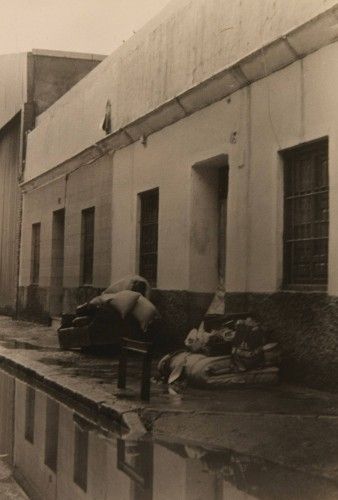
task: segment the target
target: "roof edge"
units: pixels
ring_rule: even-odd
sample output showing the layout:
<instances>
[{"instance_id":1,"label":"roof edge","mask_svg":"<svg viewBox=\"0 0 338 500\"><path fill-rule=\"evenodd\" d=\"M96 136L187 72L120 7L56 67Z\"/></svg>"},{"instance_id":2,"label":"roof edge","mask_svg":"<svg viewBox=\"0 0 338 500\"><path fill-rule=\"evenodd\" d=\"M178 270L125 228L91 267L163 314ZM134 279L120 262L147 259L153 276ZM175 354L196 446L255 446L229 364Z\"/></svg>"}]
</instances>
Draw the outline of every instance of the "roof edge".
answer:
<instances>
[{"instance_id":1,"label":"roof edge","mask_svg":"<svg viewBox=\"0 0 338 500\"><path fill-rule=\"evenodd\" d=\"M48 57L62 58L77 59L91 60L100 61L104 60L108 55L94 54L84 53L80 52L62 51L57 50L37 49L33 49L27 53L32 53L32 55Z\"/></svg>"},{"instance_id":2,"label":"roof edge","mask_svg":"<svg viewBox=\"0 0 338 500\"><path fill-rule=\"evenodd\" d=\"M67 159L32 178L23 181L20 186L26 192L35 188L42 184L51 182L56 175L65 175L82 166L89 165L108 152L119 150L172 124L228 96L245 87L282 69L316 51L323 47L338 41L338 3L305 23L293 29L230 65L201 82L163 103L156 108L115 130L110 134L85 148Z\"/></svg>"}]
</instances>

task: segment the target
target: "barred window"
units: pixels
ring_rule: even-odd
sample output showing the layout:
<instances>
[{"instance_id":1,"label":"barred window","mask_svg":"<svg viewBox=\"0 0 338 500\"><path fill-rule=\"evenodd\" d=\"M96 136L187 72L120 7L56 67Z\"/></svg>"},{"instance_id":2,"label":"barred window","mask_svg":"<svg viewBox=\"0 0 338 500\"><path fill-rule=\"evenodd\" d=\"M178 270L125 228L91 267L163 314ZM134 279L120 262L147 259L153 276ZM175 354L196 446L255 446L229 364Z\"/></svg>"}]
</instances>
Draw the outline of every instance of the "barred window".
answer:
<instances>
[{"instance_id":1,"label":"barred window","mask_svg":"<svg viewBox=\"0 0 338 500\"><path fill-rule=\"evenodd\" d=\"M36 223L32 225L32 240L31 263L31 284L38 284L39 282L40 255L40 241L41 223Z\"/></svg>"},{"instance_id":2,"label":"barred window","mask_svg":"<svg viewBox=\"0 0 338 500\"><path fill-rule=\"evenodd\" d=\"M284 287L299 289L325 289L327 284L328 270L328 238L329 206L328 157L328 141L321 141L289 151L284 154Z\"/></svg>"},{"instance_id":3,"label":"barred window","mask_svg":"<svg viewBox=\"0 0 338 500\"><path fill-rule=\"evenodd\" d=\"M92 284L93 280L93 270L94 248L94 231L95 209L94 207L82 210L82 217L81 240L81 283L85 285Z\"/></svg>"},{"instance_id":4,"label":"barred window","mask_svg":"<svg viewBox=\"0 0 338 500\"><path fill-rule=\"evenodd\" d=\"M156 286L157 276L158 235L158 223L159 201L159 191L158 188L140 194L141 209L140 226L140 256L139 269L140 275L147 279L152 286Z\"/></svg>"}]
</instances>

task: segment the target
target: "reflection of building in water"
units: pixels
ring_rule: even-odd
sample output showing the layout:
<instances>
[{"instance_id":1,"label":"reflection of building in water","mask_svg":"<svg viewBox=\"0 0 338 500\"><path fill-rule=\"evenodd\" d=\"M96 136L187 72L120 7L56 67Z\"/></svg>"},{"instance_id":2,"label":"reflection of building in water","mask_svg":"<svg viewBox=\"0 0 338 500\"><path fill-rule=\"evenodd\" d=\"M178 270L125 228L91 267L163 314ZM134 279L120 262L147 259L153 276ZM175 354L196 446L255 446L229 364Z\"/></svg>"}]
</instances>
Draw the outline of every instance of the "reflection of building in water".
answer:
<instances>
[{"instance_id":1,"label":"reflection of building in water","mask_svg":"<svg viewBox=\"0 0 338 500\"><path fill-rule=\"evenodd\" d=\"M198 455L189 455L185 453L184 447L165 446L154 444L154 499L159 500L181 499L190 500L208 499L217 500L223 499L219 494L221 490L221 482L215 474L210 474L207 467L198 457Z\"/></svg>"},{"instance_id":2,"label":"reflection of building in water","mask_svg":"<svg viewBox=\"0 0 338 500\"><path fill-rule=\"evenodd\" d=\"M117 468L117 439L109 439L84 419L77 417L70 408L49 398L46 394L36 389L32 389L24 383L15 381L15 438L11 439L14 446L14 464L16 471L28 492L35 498L46 500L133 500L140 497L135 497L133 480ZM55 412L51 422L50 401L58 407L58 422L56 427ZM33 427L32 440L25 439L25 430L29 422L28 427ZM6 450L6 442L0 432L0 455ZM3 410L0 414L1 422L9 422L11 405L7 405L7 419L3 418ZM30 402L32 398L26 398L26 393L31 395L34 391L34 402L33 411L27 412L27 408L32 408ZM3 380L8 379L7 375L0 375L0 388L5 387ZM0 408L3 408L1 400Z\"/></svg>"},{"instance_id":3,"label":"reflection of building in water","mask_svg":"<svg viewBox=\"0 0 338 500\"><path fill-rule=\"evenodd\" d=\"M231 450L212 450L196 446L158 441L126 441L120 437L104 431L63 404L41 391L16 379L0 370L0 455L8 455L7 460L14 465L17 477L33 498L44 500L231 500L269 499L288 500L295 497L308 500L314 500L338 497L337 485L323 478L310 475L269 462L257 457L250 457Z\"/></svg>"},{"instance_id":4,"label":"reflection of building in water","mask_svg":"<svg viewBox=\"0 0 338 500\"><path fill-rule=\"evenodd\" d=\"M327 480L269 462L259 457L251 457L229 450L209 450L204 448L162 442L154 445L154 500L171 500L172 498L188 500L246 500L255 499L266 500L270 499L287 500L294 498L317 500L321 498L334 498L338 495L337 485Z\"/></svg>"},{"instance_id":5,"label":"reflection of building in water","mask_svg":"<svg viewBox=\"0 0 338 500\"><path fill-rule=\"evenodd\" d=\"M134 442L136 441L126 441L122 439L118 439L117 444L117 465L119 469L123 471L126 475L132 479L132 491L130 500L153 500L153 446L152 442L148 441Z\"/></svg>"}]
</instances>

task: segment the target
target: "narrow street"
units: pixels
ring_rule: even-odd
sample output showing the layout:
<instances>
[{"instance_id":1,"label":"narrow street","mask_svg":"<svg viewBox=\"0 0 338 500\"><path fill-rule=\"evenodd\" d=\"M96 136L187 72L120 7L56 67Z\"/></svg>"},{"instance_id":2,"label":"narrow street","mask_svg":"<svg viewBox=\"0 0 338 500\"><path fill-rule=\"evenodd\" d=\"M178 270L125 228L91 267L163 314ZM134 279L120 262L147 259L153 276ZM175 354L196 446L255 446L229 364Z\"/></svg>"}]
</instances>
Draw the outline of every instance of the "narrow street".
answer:
<instances>
[{"instance_id":1,"label":"narrow street","mask_svg":"<svg viewBox=\"0 0 338 500\"><path fill-rule=\"evenodd\" d=\"M110 419L129 428L128 439L139 440L151 431L152 439L166 442L192 444L198 447L221 451L230 450L234 453L286 468L296 474L326 482L334 489L338 484L338 441L332 437L338 434L338 395L283 384L275 387L214 390L205 390L186 387L178 390L153 382L151 388L151 399L149 403L142 403L139 398L139 363L137 359L131 361L126 391L117 389L117 358L88 355L75 351L71 352L61 351L57 346L55 329L26 322L17 322L5 317L0 317L0 368L31 384L48 392L100 423L109 415ZM156 360L152 370L156 375Z\"/></svg>"}]
</instances>

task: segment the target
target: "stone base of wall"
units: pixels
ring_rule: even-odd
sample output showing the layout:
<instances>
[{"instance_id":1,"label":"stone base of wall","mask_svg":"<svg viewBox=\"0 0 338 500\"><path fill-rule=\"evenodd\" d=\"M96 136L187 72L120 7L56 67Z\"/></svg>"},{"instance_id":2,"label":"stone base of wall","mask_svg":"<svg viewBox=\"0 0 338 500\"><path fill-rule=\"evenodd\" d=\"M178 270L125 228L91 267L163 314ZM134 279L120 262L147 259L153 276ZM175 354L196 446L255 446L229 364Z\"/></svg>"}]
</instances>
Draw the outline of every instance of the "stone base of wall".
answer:
<instances>
[{"instance_id":1,"label":"stone base of wall","mask_svg":"<svg viewBox=\"0 0 338 500\"><path fill-rule=\"evenodd\" d=\"M63 296L63 313L74 313L77 306L85 303L89 301L96 296L101 294L105 290L101 288L97 288L90 286L83 286L75 288L65 288Z\"/></svg>"},{"instance_id":2,"label":"stone base of wall","mask_svg":"<svg viewBox=\"0 0 338 500\"><path fill-rule=\"evenodd\" d=\"M162 290L156 289L152 291L152 301L158 309L161 315L161 319L157 334L159 338L158 344L161 350L166 351L184 346L184 340L191 329L198 326L202 320L213 298L213 294L174 290Z\"/></svg>"},{"instance_id":3,"label":"stone base of wall","mask_svg":"<svg viewBox=\"0 0 338 500\"><path fill-rule=\"evenodd\" d=\"M18 318L33 321L49 324L51 320L51 317L49 307L49 299L50 289L39 287L35 285L31 285L29 286L19 288L18 313ZM90 300L94 297L102 293L103 289L86 286L87 287L69 288L64 289L63 308L63 312L68 313L74 312L77 306Z\"/></svg>"},{"instance_id":4,"label":"stone base of wall","mask_svg":"<svg viewBox=\"0 0 338 500\"><path fill-rule=\"evenodd\" d=\"M47 288L42 288L35 285L31 285L26 287L19 287L18 302L18 319L21 319L29 321L34 321L46 324L50 324L50 316L48 310L48 304L49 292Z\"/></svg>"},{"instance_id":5,"label":"stone base of wall","mask_svg":"<svg viewBox=\"0 0 338 500\"><path fill-rule=\"evenodd\" d=\"M262 322L271 332L271 340L280 342L283 352L282 378L287 381L304 384L314 388L333 391L338 391L338 298L329 296L324 293L314 293L280 292L282 293L266 294L228 293L225 300L227 312L251 311L258 314Z\"/></svg>"},{"instance_id":6,"label":"stone base of wall","mask_svg":"<svg viewBox=\"0 0 338 500\"><path fill-rule=\"evenodd\" d=\"M158 309L162 318L156 329L157 343L159 349L165 351L183 346L183 342L186 336L191 329L199 325L213 297L213 294L205 293L199 293L187 291L173 290L168 291L164 290L153 289L151 299ZM49 289L32 286L27 287L20 287L19 296L19 318L34 321L46 323L50 323L49 302ZM64 289L63 306L63 312L68 313L73 313L78 305L85 303L101 293L103 289L85 286L87 287L69 288Z\"/></svg>"},{"instance_id":7,"label":"stone base of wall","mask_svg":"<svg viewBox=\"0 0 338 500\"><path fill-rule=\"evenodd\" d=\"M9 316L14 316L15 314L15 309L13 307L9 306L0 306L0 315Z\"/></svg>"},{"instance_id":8,"label":"stone base of wall","mask_svg":"<svg viewBox=\"0 0 338 500\"><path fill-rule=\"evenodd\" d=\"M152 292L151 300L157 307L161 315L161 321L158 322L155 334L157 338L156 346L162 351L165 351L183 346L183 342L188 332L200 323L213 297L214 294L175 290L164 290L154 289ZM68 288L64 290L63 310L67 313L72 313L78 305L83 304L102 292L104 290L91 287L80 287L78 288Z\"/></svg>"},{"instance_id":9,"label":"stone base of wall","mask_svg":"<svg viewBox=\"0 0 338 500\"><path fill-rule=\"evenodd\" d=\"M271 333L271 340L279 342L283 351L283 361L281 371L283 380L304 384L314 388L334 391L338 391L338 297L330 297L323 293L312 293L285 292L272 294L226 293L225 306L227 312L251 311L258 314L263 324ZM160 312L162 318L156 330L157 345L161 351L168 351L182 346L187 333L193 328L199 325L213 297L214 294L175 290L163 290L155 289L152 293L152 300ZM49 294L48 289L31 286L19 288L19 318L29 320L50 323L50 315L48 310ZM77 305L84 303L102 292L102 289L90 287L64 289L64 312L73 312Z\"/></svg>"}]
</instances>

